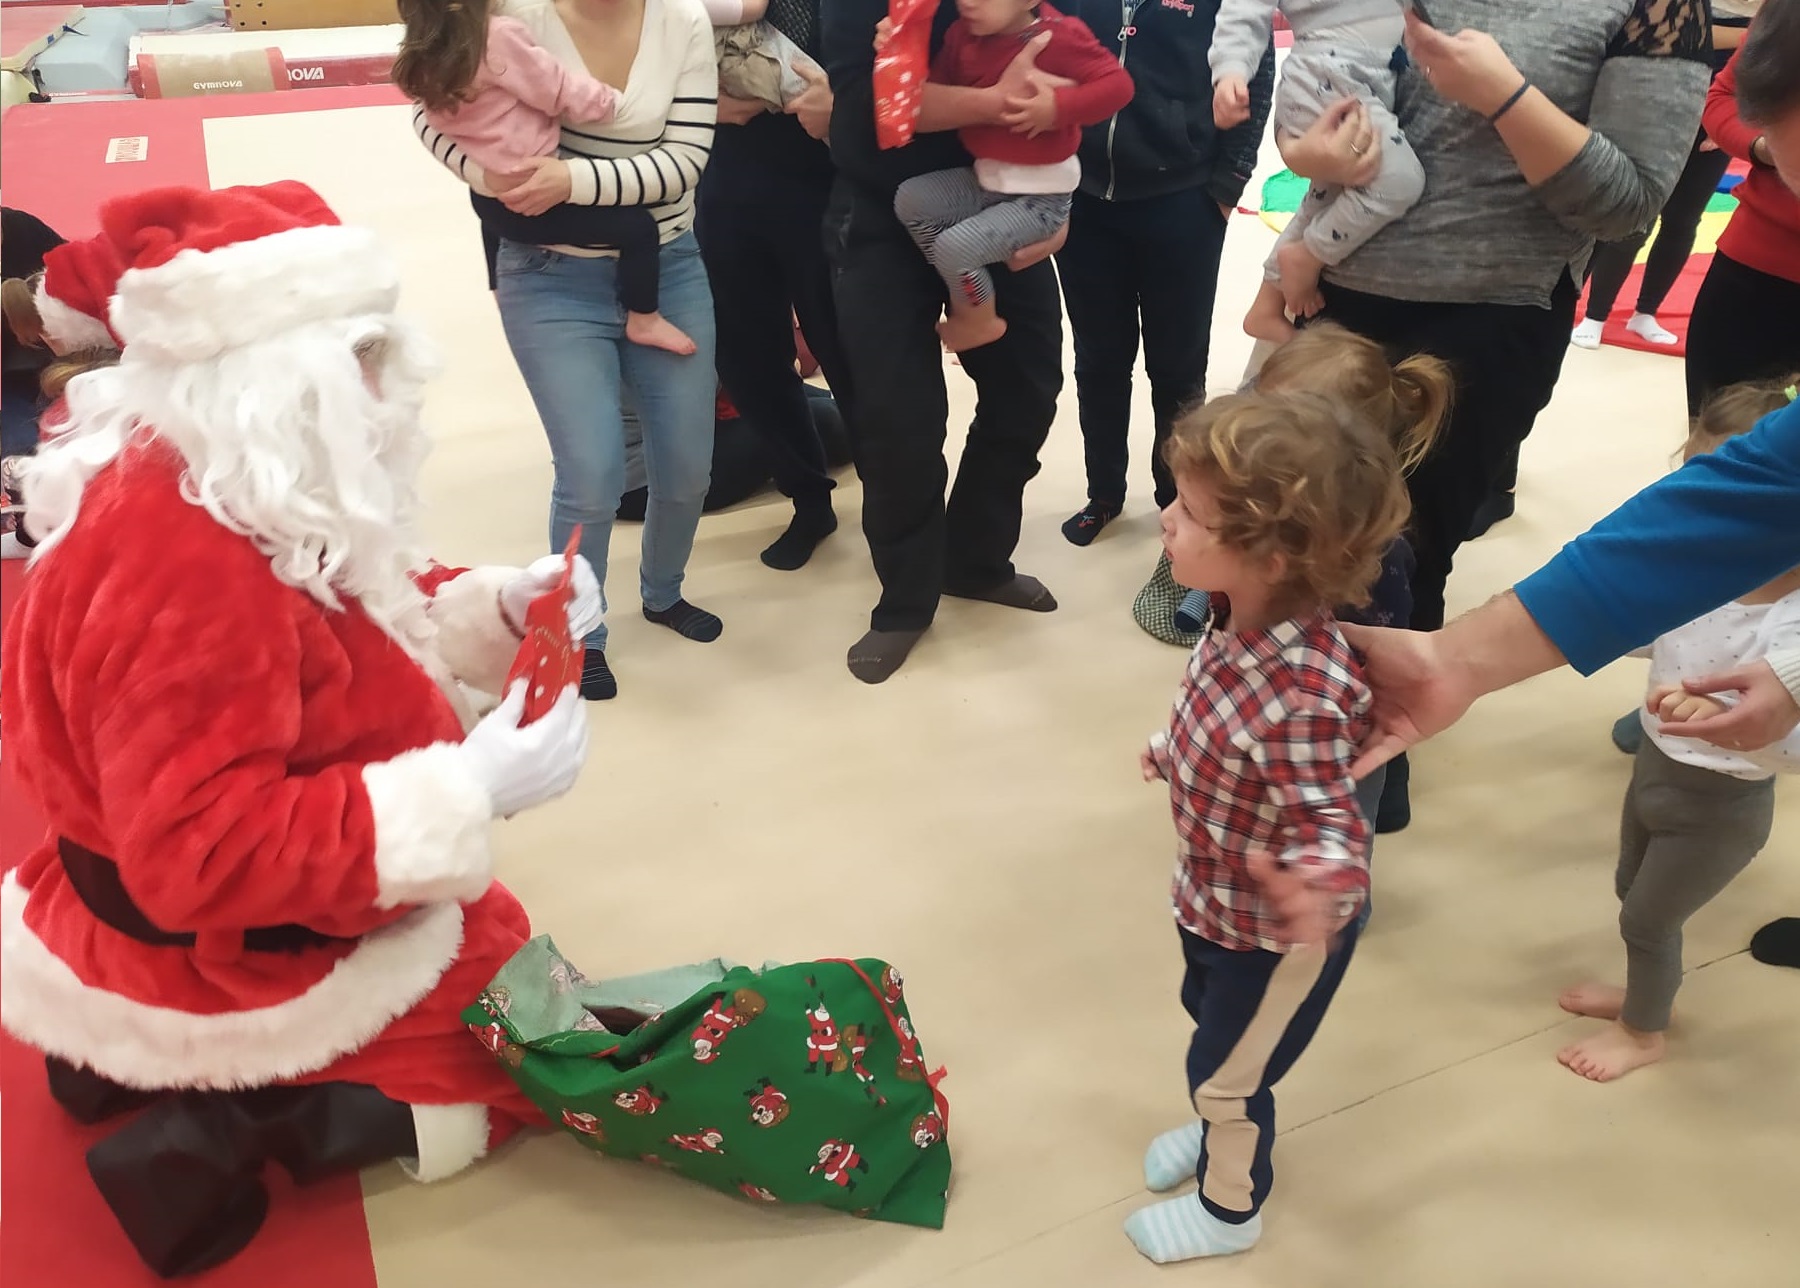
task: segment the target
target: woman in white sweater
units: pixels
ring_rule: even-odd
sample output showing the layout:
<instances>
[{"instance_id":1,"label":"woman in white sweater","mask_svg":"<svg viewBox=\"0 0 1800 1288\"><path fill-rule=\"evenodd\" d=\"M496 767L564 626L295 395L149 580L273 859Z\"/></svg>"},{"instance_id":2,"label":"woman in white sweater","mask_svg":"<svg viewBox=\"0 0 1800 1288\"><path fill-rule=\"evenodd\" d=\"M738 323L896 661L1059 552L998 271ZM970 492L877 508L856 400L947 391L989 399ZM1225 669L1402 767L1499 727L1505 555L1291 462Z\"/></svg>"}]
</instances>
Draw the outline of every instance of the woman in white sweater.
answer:
<instances>
[{"instance_id":1,"label":"woman in white sweater","mask_svg":"<svg viewBox=\"0 0 1800 1288\"><path fill-rule=\"evenodd\" d=\"M534 178L505 194L495 293L506 336L551 442L555 466L550 527L551 549L562 549L574 525L583 524L582 551L604 582L612 521L626 482L621 400L627 387L642 427L650 487L640 578L644 614L690 639L708 643L722 632L721 620L682 599L682 582L710 479L713 425L714 329L710 288L692 231L695 190L710 153L716 113L717 82L713 30L699 0L498 0L493 9L526 24L537 43L561 62L622 90L616 113L604 126L563 122L560 157L540 158ZM666 317L695 340L698 351L687 357L627 342L624 310L617 295L617 252L563 243L576 206L648 205L660 228L661 307ZM415 128L432 153L482 197L488 195L480 167L415 112ZM604 623L588 639L581 692L590 699L612 698L618 689L605 655ZM535 234L528 219L554 211Z\"/></svg>"}]
</instances>

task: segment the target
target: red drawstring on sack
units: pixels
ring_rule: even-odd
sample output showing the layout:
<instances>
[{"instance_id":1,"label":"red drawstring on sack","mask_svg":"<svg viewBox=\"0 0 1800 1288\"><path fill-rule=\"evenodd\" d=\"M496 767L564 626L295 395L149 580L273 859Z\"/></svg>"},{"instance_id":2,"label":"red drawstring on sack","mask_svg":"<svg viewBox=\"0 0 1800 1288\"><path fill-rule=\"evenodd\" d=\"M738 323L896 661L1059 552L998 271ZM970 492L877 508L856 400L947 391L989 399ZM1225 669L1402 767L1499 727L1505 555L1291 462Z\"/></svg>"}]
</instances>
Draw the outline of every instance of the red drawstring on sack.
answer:
<instances>
[{"instance_id":1,"label":"red drawstring on sack","mask_svg":"<svg viewBox=\"0 0 1800 1288\"><path fill-rule=\"evenodd\" d=\"M918 1062L918 1042L916 1036L909 1037L901 1027L899 1018L878 986L856 961L848 959L819 959L827 963L847 966L862 980L876 1000L902 1048L903 1056L911 1062ZM949 1113L948 1102L938 1086L947 1075L947 1069L941 1065L936 1071L927 1074L925 1082L933 1097L935 1109L947 1135Z\"/></svg>"}]
</instances>

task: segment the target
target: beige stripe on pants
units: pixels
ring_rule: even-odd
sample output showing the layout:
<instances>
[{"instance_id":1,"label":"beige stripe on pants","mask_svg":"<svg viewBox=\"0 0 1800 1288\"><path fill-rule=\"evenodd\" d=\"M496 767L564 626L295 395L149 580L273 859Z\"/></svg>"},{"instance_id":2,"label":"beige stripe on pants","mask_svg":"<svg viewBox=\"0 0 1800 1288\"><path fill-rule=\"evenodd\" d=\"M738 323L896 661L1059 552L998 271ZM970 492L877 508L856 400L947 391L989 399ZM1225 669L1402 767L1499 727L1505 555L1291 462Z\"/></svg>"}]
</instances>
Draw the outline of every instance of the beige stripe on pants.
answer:
<instances>
[{"instance_id":1,"label":"beige stripe on pants","mask_svg":"<svg viewBox=\"0 0 1800 1288\"><path fill-rule=\"evenodd\" d=\"M1207 1200L1228 1211L1247 1212L1253 1208L1251 1169L1257 1150L1259 1129L1246 1115L1246 1102L1263 1083L1265 1071L1276 1048L1320 976L1328 958L1326 945L1307 945L1288 953L1272 973L1260 1004L1245 1031L1218 1069L1193 1094L1195 1110L1208 1125L1206 1140L1207 1168L1201 1189Z\"/></svg>"}]
</instances>

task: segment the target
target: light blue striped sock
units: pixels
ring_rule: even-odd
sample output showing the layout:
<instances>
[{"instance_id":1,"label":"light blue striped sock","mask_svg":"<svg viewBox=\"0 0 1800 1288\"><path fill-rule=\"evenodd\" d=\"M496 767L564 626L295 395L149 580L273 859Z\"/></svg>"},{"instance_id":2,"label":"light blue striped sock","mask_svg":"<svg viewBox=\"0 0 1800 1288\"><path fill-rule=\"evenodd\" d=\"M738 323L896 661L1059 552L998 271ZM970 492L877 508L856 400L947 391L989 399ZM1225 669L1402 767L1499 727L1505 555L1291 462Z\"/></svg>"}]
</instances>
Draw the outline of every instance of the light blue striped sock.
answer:
<instances>
[{"instance_id":1,"label":"light blue striped sock","mask_svg":"<svg viewBox=\"0 0 1800 1288\"><path fill-rule=\"evenodd\" d=\"M1231 1224L1218 1220L1203 1207L1197 1195L1187 1195L1157 1203L1133 1213L1125 1222L1125 1232L1142 1255L1159 1264L1240 1253L1255 1245L1261 1234L1261 1213L1240 1224Z\"/></svg>"},{"instance_id":2,"label":"light blue striped sock","mask_svg":"<svg viewBox=\"0 0 1800 1288\"><path fill-rule=\"evenodd\" d=\"M1159 1135L1149 1147L1143 1164L1147 1189L1160 1193L1174 1188L1195 1175L1202 1150L1205 1126L1204 1121L1196 1120L1192 1124Z\"/></svg>"}]
</instances>

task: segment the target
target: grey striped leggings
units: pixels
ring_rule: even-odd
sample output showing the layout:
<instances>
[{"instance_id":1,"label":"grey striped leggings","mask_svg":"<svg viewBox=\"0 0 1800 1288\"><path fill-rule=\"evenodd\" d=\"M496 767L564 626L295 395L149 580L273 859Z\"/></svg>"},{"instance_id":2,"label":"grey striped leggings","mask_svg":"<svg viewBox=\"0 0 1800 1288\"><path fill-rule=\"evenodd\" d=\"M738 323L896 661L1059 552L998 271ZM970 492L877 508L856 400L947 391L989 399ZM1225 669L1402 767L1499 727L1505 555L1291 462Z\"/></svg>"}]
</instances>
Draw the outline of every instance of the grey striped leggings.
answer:
<instances>
[{"instance_id":1,"label":"grey striped leggings","mask_svg":"<svg viewBox=\"0 0 1800 1288\"><path fill-rule=\"evenodd\" d=\"M982 189L971 167L927 173L904 181L897 191L894 211L922 252L947 284L952 300L978 307L993 298L993 282L985 266L1005 262L1019 249L1052 236L1069 217L1071 194L1002 194Z\"/></svg>"}]
</instances>

